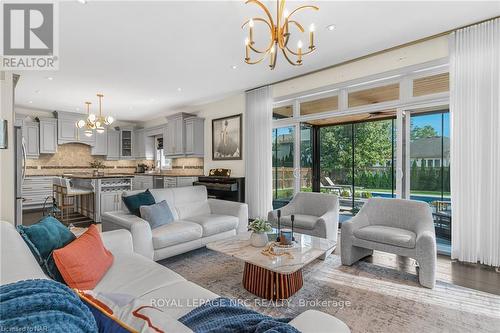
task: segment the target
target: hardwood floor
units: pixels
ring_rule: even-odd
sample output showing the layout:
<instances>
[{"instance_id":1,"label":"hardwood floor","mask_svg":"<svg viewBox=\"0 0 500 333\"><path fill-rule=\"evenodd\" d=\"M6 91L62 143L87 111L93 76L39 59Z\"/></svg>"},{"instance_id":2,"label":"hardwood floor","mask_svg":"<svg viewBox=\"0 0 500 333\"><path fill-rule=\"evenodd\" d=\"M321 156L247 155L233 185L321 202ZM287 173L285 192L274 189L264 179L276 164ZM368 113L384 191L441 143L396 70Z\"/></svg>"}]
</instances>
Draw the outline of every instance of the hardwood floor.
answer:
<instances>
[{"instance_id":1,"label":"hardwood floor","mask_svg":"<svg viewBox=\"0 0 500 333\"><path fill-rule=\"evenodd\" d=\"M500 295L500 273L496 271L494 267L478 264L462 263L455 260L451 260L449 256L438 255L437 260L437 269L436 278L442 281L464 287L478 290L498 295ZM416 260L384 252L374 251L373 255L361 260L385 267L413 274L417 273ZM340 243L334 252L335 254L340 255Z\"/></svg>"}]
</instances>

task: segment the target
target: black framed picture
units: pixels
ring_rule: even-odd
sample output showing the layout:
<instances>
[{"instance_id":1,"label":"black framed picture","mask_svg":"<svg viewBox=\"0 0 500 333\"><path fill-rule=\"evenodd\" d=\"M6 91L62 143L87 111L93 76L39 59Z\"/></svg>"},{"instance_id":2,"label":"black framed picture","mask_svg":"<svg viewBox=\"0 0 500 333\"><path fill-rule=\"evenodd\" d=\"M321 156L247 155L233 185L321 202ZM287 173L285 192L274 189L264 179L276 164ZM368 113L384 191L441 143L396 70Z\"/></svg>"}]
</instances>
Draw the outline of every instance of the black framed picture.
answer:
<instances>
[{"instance_id":1,"label":"black framed picture","mask_svg":"<svg viewBox=\"0 0 500 333\"><path fill-rule=\"evenodd\" d=\"M214 119L212 121L212 160L242 160L242 114L238 114L222 118Z\"/></svg>"}]
</instances>

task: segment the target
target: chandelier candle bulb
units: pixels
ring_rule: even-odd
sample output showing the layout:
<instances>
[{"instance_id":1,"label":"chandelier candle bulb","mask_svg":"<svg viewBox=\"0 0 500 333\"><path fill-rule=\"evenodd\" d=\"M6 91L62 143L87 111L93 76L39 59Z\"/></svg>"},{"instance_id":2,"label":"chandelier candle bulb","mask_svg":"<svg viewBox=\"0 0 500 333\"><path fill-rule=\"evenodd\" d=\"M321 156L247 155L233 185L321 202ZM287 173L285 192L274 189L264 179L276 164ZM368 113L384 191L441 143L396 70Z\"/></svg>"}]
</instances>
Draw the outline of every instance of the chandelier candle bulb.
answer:
<instances>
[{"instance_id":1,"label":"chandelier candle bulb","mask_svg":"<svg viewBox=\"0 0 500 333\"><path fill-rule=\"evenodd\" d=\"M299 40L297 44L298 50L298 58L297 62L299 65L302 61L302 48L303 46L302 41Z\"/></svg>"},{"instance_id":2,"label":"chandelier candle bulb","mask_svg":"<svg viewBox=\"0 0 500 333\"><path fill-rule=\"evenodd\" d=\"M253 32L254 22L252 18L249 22L249 40L250 44L254 44L253 37Z\"/></svg>"},{"instance_id":3,"label":"chandelier candle bulb","mask_svg":"<svg viewBox=\"0 0 500 333\"><path fill-rule=\"evenodd\" d=\"M309 49L314 49L314 34L315 28L314 24L311 24L310 27L309 31L309 36L310 42Z\"/></svg>"},{"instance_id":4,"label":"chandelier candle bulb","mask_svg":"<svg viewBox=\"0 0 500 333\"><path fill-rule=\"evenodd\" d=\"M245 40L245 51L246 49L245 61L248 61L249 59L249 40L247 37Z\"/></svg>"}]
</instances>

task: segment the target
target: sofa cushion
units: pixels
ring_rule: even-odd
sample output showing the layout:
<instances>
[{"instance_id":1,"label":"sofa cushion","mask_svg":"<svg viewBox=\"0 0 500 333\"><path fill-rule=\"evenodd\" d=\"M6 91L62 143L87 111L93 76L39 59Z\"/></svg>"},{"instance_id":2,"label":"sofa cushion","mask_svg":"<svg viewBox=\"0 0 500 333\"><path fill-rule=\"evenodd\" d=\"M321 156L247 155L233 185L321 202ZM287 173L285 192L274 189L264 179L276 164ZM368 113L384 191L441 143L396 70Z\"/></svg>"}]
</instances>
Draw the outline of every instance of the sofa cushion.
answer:
<instances>
[{"instance_id":1,"label":"sofa cushion","mask_svg":"<svg viewBox=\"0 0 500 333\"><path fill-rule=\"evenodd\" d=\"M153 245L154 249L159 249L194 240L198 239L202 237L203 231L202 227L198 224L194 222L186 221L182 220L178 220L159 227L153 230L152 231L152 237Z\"/></svg>"},{"instance_id":2,"label":"sofa cushion","mask_svg":"<svg viewBox=\"0 0 500 333\"><path fill-rule=\"evenodd\" d=\"M409 248L415 248L416 240L416 234L411 231L399 228L377 225L370 225L354 230L354 236L361 239L395 246Z\"/></svg>"},{"instance_id":3,"label":"sofa cushion","mask_svg":"<svg viewBox=\"0 0 500 333\"><path fill-rule=\"evenodd\" d=\"M173 192L174 194L174 207L178 215L179 219L184 220L188 219L189 217L201 215L207 215L211 214L210 207L208 203L208 199L206 187L202 186L191 186L187 187L175 188Z\"/></svg>"},{"instance_id":4,"label":"sofa cushion","mask_svg":"<svg viewBox=\"0 0 500 333\"><path fill-rule=\"evenodd\" d=\"M310 230L314 229L316 225L316 223L319 218L318 216L295 214L294 226L298 227L299 228ZM281 219L281 224L286 226L291 227L292 223L291 222L291 216L289 215L287 216L282 216Z\"/></svg>"},{"instance_id":5,"label":"sofa cushion","mask_svg":"<svg viewBox=\"0 0 500 333\"><path fill-rule=\"evenodd\" d=\"M145 206L140 206L140 211L141 217L149 223L152 230L162 225L172 222L174 219L171 211L167 202L164 200L160 202L153 205Z\"/></svg>"},{"instance_id":6,"label":"sofa cushion","mask_svg":"<svg viewBox=\"0 0 500 333\"><path fill-rule=\"evenodd\" d=\"M173 318L178 319L205 302L218 297L218 295L190 281L184 281L166 286L155 290L142 296L141 299L155 307L160 309Z\"/></svg>"},{"instance_id":7,"label":"sofa cushion","mask_svg":"<svg viewBox=\"0 0 500 333\"><path fill-rule=\"evenodd\" d=\"M195 222L202 226L203 230L203 237L205 237L231 230L236 229L239 221L237 217L227 215L212 214L208 215L193 216L188 218L187 220Z\"/></svg>"},{"instance_id":8,"label":"sofa cushion","mask_svg":"<svg viewBox=\"0 0 500 333\"><path fill-rule=\"evenodd\" d=\"M114 263L93 290L96 292L121 293L130 295L134 297L138 297L158 288L186 280L182 276L163 266L138 254L132 253L114 253Z\"/></svg>"},{"instance_id":9,"label":"sofa cushion","mask_svg":"<svg viewBox=\"0 0 500 333\"><path fill-rule=\"evenodd\" d=\"M155 199L149 190L135 194L129 195L123 195L122 200L125 205L130 212L136 216L140 217L140 207L155 204Z\"/></svg>"}]
</instances>

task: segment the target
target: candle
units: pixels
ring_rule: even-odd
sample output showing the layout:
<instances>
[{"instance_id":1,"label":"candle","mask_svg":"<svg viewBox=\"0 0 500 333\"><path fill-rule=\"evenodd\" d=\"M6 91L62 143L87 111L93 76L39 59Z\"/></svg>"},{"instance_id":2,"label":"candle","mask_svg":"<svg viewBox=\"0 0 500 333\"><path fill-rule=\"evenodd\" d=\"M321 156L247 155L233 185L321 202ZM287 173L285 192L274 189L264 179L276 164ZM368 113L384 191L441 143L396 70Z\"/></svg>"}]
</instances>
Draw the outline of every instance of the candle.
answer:
<instances>
[{"instance_id":1,"label":"candle","mask_svg":"<svg viewBox=\"0 0 500 333\"><path fill-rule=\"evenodd\" d=\"M253 31L254 23L253 19L250 19L249 24L249 32L250 44L251 44L255 43L253 41Z\"/></svg>"},{"instance_id":2,"label":"candle","mask_svg":"<svg viewBox=\"0 0 500 333\"><path fill-rule=\"evenodd\" d=\"M298 58L297 63L299 63L299 65L302 61L302 48L303 46L302 41L299 40L297 44L298 50Z\"/></svg>"},{"instance_id":3,"label":"candle","mask_svg":"<svg viewBox=\"0 0 500 333\"><path fill-rule=\"evenodd\" d=\"M248 61L249 59L249 40L247 37L245 40L245 53L246 51L245 55L246 53L245 60Z\"/></svg>"},{"instance_id":4,"label":"candle","mask_svg":"<svg viewBox=\"0 0 500 333\"><path fill-rule=\"evenodd\" d=\"M310 44L309 48L312 49L314 48L314 32L315 28L314 24L311 24L309 29L310 33L309 34Z\"/></svg>"}]
</instances>

